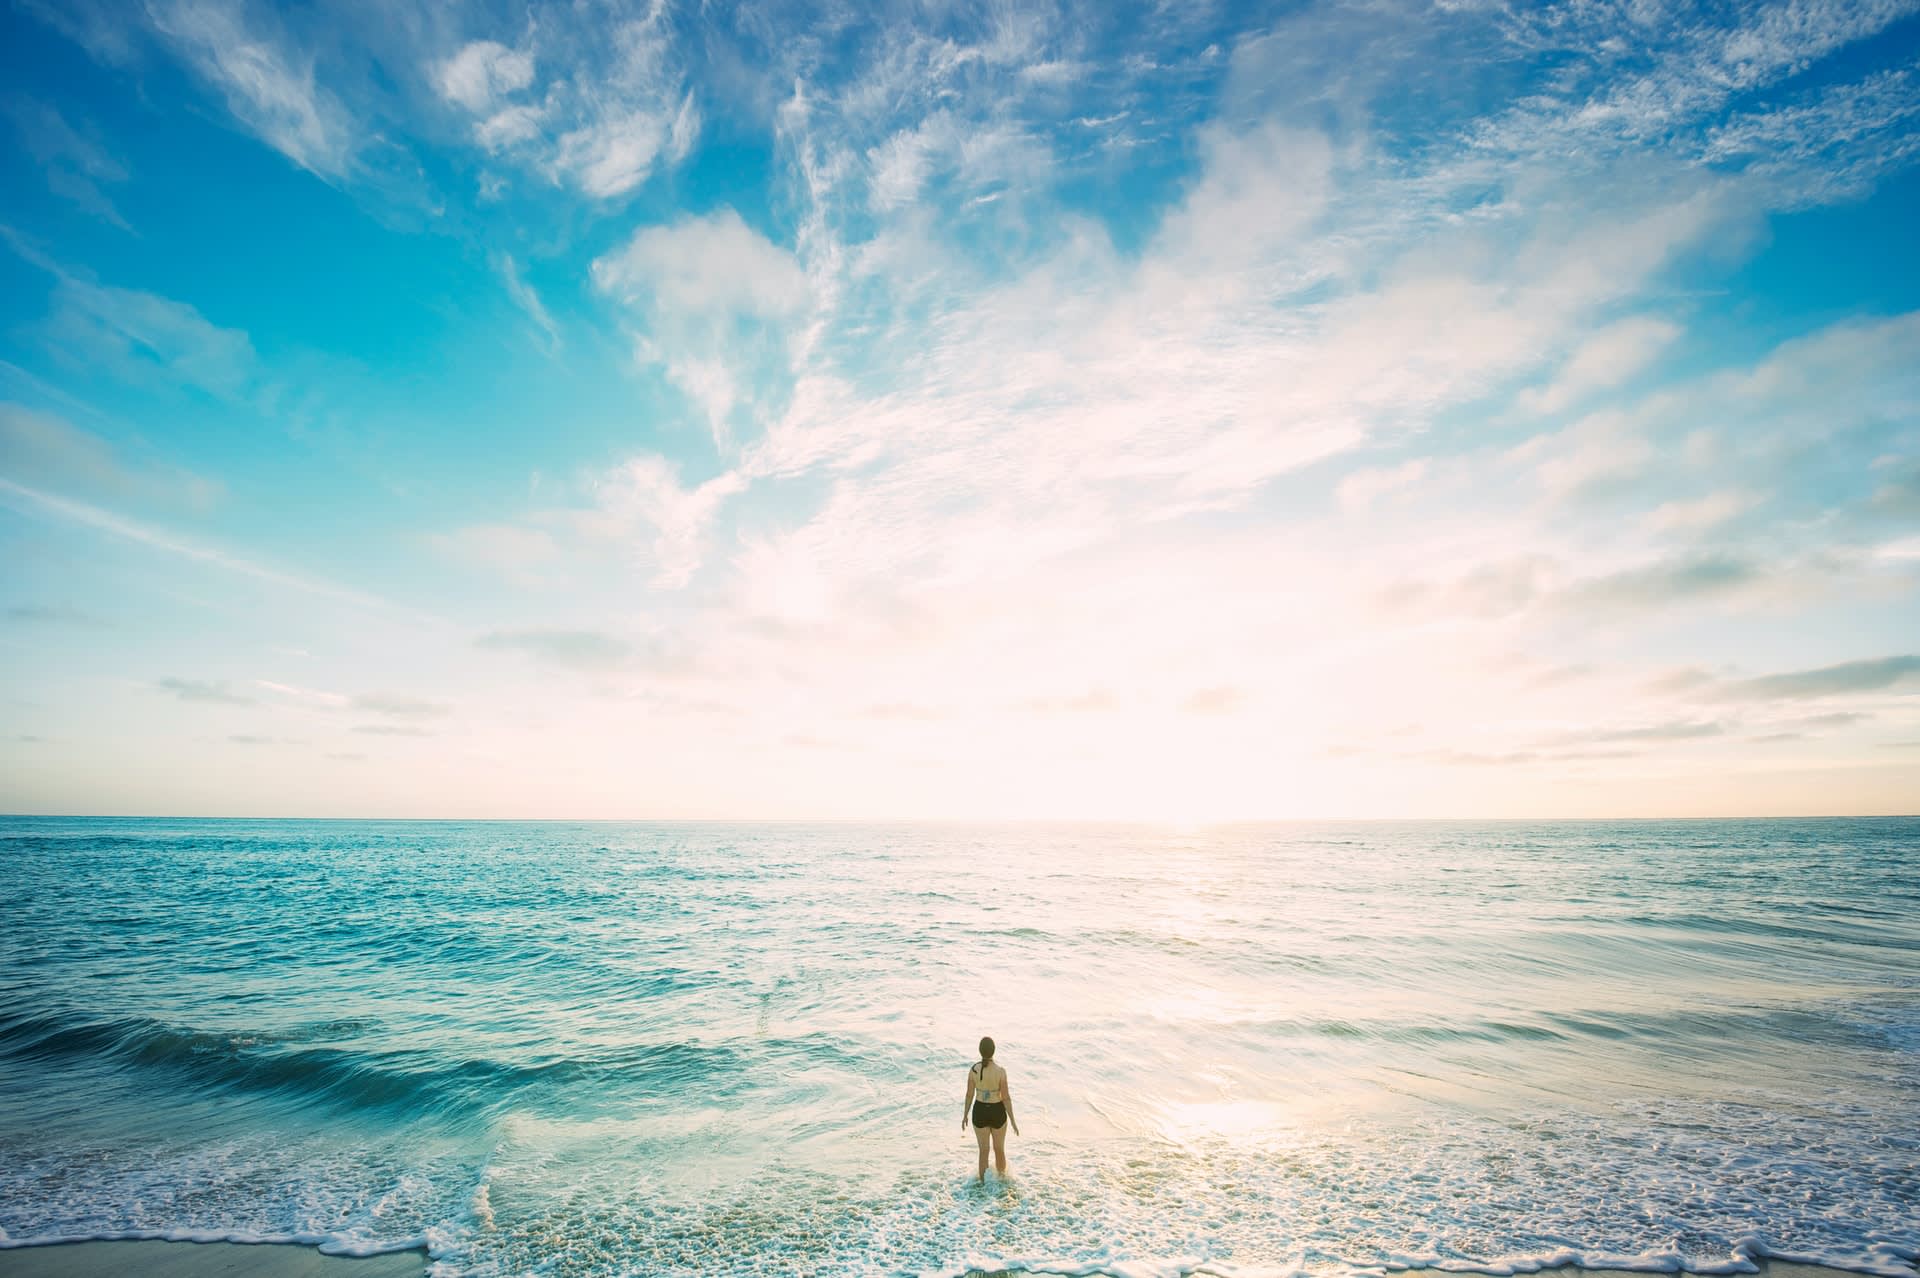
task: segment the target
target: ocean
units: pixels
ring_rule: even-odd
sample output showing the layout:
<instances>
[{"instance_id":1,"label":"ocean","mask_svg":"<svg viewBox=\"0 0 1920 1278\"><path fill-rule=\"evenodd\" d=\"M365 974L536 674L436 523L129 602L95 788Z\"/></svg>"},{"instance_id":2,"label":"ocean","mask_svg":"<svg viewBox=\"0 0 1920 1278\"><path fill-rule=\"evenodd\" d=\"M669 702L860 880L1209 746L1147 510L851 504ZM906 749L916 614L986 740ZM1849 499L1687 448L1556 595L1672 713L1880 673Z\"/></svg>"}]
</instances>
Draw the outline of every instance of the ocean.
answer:
<instances>
[{"instance_id":1,"label":"ocean","mask_svg":"<svg viewBox=\"0 0 1920 1278\"><path fill-rule=\"evenodd\" d=\"M1767 1255L1910 1276L1920 1252L1920 819L1322 824L1219 827L460 823L0 818L0 1246L108 1236L279 1239L355 1253L426 1246L437 1275L963 1274L972 1267L1115 1275L1352 1273L1420 1266L1508 1273L1564 1263L1739 1273ZM958 1124L967 1068L982 1033L997 1038L1023 1135L1008 1138L1012 1176L974 1185L975 1141Z\"/></svg>"}]
</instances>

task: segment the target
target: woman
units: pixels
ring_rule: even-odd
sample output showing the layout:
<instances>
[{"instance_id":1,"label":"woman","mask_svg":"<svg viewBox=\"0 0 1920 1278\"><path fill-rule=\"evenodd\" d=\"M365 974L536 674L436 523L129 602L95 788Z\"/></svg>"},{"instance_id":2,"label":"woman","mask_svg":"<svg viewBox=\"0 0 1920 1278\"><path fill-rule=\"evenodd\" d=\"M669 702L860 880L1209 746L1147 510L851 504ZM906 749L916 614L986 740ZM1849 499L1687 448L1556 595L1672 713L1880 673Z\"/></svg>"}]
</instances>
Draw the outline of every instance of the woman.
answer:
<instances>
[{"instance_id":1,"label":"woman","mask_svg":"<svg viewBox=\"0 0 1920 1278\"><path fill-rule=\"evenodd\" d=\"M978 1181L984 1183L990 1141L995 1158L995 1169L1002 1176L1006 1175L1005 1131L1008 1124L1018 1135L1018 1126L1014 1118L1005 1068L994 1063L995 1044L991 1037L984 1037L979 1042L980 1060L970 1067L962 1115L962 1131L966 1128L970 1117L975 1130L979 1150Z\"/></svg>"}]
</instances>

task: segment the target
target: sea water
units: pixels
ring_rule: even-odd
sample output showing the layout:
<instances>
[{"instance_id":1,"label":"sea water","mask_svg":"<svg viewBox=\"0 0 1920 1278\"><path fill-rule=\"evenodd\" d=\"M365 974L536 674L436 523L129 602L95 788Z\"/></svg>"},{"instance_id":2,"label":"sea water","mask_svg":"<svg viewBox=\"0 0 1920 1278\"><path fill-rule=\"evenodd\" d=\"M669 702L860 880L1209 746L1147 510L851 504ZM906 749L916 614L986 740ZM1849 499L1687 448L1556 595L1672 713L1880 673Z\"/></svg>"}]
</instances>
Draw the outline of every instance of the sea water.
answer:
<instances>
[{"instance_id":1,"label":"sea water","mask_svg":"<svg viewBox=\"0 0 1920 1278\"><path fill-rule=\"evenodd\" d=\"M1911 1276L1920 1235L1920 820L1299 825L1211 828L404 823L6 818L0 839L0 1246L82 1237L277 1238L353 1253L426 1246L438 1274L958 1274L973 1266L1124 1275L1448 1268L1510 1272L1566 1262L1729 1273L1771 1254ZM1022 1133L1008 1139L1012 1176L974 1184L975 1138L960 1126L966 1069L983 1032L996 1038Z\"/></svg>"}]
</instances>

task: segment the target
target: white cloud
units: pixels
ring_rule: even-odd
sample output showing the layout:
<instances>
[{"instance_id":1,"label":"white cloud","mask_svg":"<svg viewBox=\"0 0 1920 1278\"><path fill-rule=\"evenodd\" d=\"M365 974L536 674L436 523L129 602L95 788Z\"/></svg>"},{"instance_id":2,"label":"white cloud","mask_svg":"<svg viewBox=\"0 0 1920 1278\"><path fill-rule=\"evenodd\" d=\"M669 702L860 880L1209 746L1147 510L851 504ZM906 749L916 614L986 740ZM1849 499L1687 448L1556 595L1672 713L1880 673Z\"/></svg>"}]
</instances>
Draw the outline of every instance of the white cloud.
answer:
<instances>
[{"instance_id":1,"label":"white cloud","mask_svg":"<svg viewBox=\"0 0 1920 1278\"><path fill-rule=\"evenodd\" d=\"M596 508L587 525L599 533L623 539L647 537L647 550L637 557L650 568L652 583L665 589L685 586L701 564L707 533L722 502L746 489L746 479L736 472L726 472L689 489L681 486L676 465L658 457L636 457L601 477L595 488Z\"/></svg>"},{"instance_id":2,"label":"white cloud","mask_svg":"<svg viewBox=\"0 0 1920 1278\"><path fill-rule=\"evenodd\" d=\"M937 114L911 128L895 133L866 153L871 170L871 198L876 207L885 210L911 203L918 195L922 184L933 167L933 154L938 148L949 144L954 131L950 116Z\"/></svg>"},{"instance_id":3,"label":"white cloud","mask_svg":"<svg viewBox=\"0 0 1920 1278\"><path fill-rule=\"evenodd\" d=\"M532 512L523 522L468 525L430 538L435 548L452 557L487 568L517 585L562 588L573 584L609 549L657 590L677 590L689 584L708 558L716 519L729 499L747 490L748 478L736 471L726 471L691 487L681 484L678 465L658 455L641 455L583 477L583 501Z\"/></svg>"},{"instance_id":4,"label":"white cloud","mask_svg":"<svg viewBox=\"0 0 1920 1278\"><path fill-rule=\"evenodd\" d=\"M1560 431L1535 436L1512 450L1507 459L1530 470L1535 480L1552 499L1580 498L1608 488L1618 489L1641 478L1656 461L1658 451L1633 421L1615 413L1590 416Z\"/></svg>"},{"instance_id":5,"label":"white cloud","mask_svg":"<svg viewBox=\"0 0 1920 1278\"><path fill-rule=\"evenodd\" d=\"M591 269L594 282L602 290L623 301L689 314L737 313L776 319L803 307L807 299L808 280L793 256L744 224L736 211L726 208L708 216L684 218L671 224L645 227L635 233L624 247L595 260Z\"/></svg>"},{"instance_id":6,"label":"white cloud","mask_svg":"<svg viewBox=\"0 0 1920 1278\"><path fill-rule=\"evenodd\" d=\"M1647 522L1649 530L1655 533L1696 533L1719 526L1757 505L1757 498L1752 494L1735 489L1703 495L1696 498L1664 502L1648 513Z\"/></svg>"},{"instance_id":7,"label":"white cloud","mask_svg":"<svg viewBox=\"0 0 1920 1278\"><path fill-rule=\"evenodd\" d=\"M1235 265L1271 262L1327 208L1333 180L1333 149L1326 135L1266 122L1238 132L1214 124L1201 131L1201 178L1161 228L1157 245L1175 271L1210 271L1217 279Z\"/></svg>"},{"instance_id":8,"label":"white cloud","mask_svg":"<svg viewBox=\"0 0 1920 1278\"><path fill-rule=\"evenodd\" d=\"M1539 367L1590 320L1716 223L1718 203L1693 196L1536 231L1516 243L1512 229L1447 228L1418 238L1393 269L1356 280L1317 225L1333 206L1340 170L1327 137L1263 125L1206 134L1202 169L1135 264L1117 255L1098 232L1088 229L1004 284L951 296L894 390L862 394L831 376L803 376L789 409L745 458L750 473L772 477L822 470L835 478L832 493L804 527L756 538L739 559L741 607L815 624L893 596L913 601L992 580L1011 566L1085 554L1143 525L1251 503L1269 480L1371 439L1396 439L1520 371ZM1354 477L1341 494L1349 504L1422 477L1427 463L1414 457L1389 476ZM1310 306L1288 301L1308 285L1345 294Z\"/></svg>"},{"instance_id":9,"label":"white cloud","mask_svg":"<svg viewBox=\"0 0 1920 1278\"><path fill-rule=\"evenodd\" d=\"M704 413L717 443L728 446L737 411L762 411L771 391L790 368L797 323L810 300L809 279L793 255L748 227L731 208L710 215L642 228L622 247L594 261L591 274L597 289L626 306L635 321L634 347L638 363L662 365L671 381Z\"/></svg>"},{"instance_id":10,"label":"white cloud","mask_svg":"<svg viewBox=\"0 0 1920 1278\"><path fill-rule=\"evenodd\" d=\"M538 137L548 113L544 106L522 104L503 108L474 125L476 141L489 152L499 152L527 143Z\"/></svg>"},{"instance_id":11,"label":"white cloud","mask_svg":"<svg viewBox=\"0 0 1920 1278\"><path fill-rule=\"evenodd\" d=\"M1349 511L1363 512L1380 497L1415 485L1425 476L1429 465L1425 459L1416 458L1393 467L1364 469L1354 472L1341 481L1336 491L1339 503Z\"/></svg>"},{"instance_id":12,"label":"white cloud","mask_svg":"<svg viewBox=\"0 0 1920 1278\"><path fill-rule=\"evenodd\" d=\"M1092 68L1087 64L1076 60L1055 59L1031 63L1021 67L1018 74L1024 79L1051 88L1060 88L1068 86L1085 77Z\"/></svg>"},{"instance_id":13,"label":"white cloud","mask_svg":"<svg viewBox=\"0 0 1920 1278\"><path fill-rule=\"evenodd\" d=\"M585 193L601 198L621 195L643 182L667 139L667 122L664 117L647 111L632 111L601 118L559 136L553 165L556 170L569 176Z\"/></svg>"},{"instance_id":14,"label":"white cloud","mask_svg":"<svg viewBox=\"0 0 1920 1278\"><path fill-rule=\"evenodd\" d=\"M532 84L535 73L534 60L530 55L490 40L478 40L469 43L439 65L433 76L435 87L445 100L475 114L486 114L499 99L525 89Z\"/></svg>"},{"instance_id":15,"label":"white cloud","mask_svg":"<svg viewBox=\"0 0 1920 1278\"><path fill-rule=\"evenodd\" d=\"M922 199L922 188L937 179L948 181L953 204L999 199L1009 187L1038 186L1052 175L1053 157L1046 142L1023 128L1003 121L969 123L944 110L938 110L910 127L899 130L866 151L865 162L871 173L867 197L877 212L888 213L912 206Z\"/></svg>"},{"instance_id":16,"label":"white cloud","mask_svg":"<svg viewBox=\"0 0 1920 1278\"><path fill-rule=\"evenodd\" d=\"M662 163L677 163L691 153L700 129L700 111L683 83L683 63L674 48L665 6L657 5L627 21L541 22L528 35L530 47L517 49L493 39L474 39L429 63L426 74L443 100L473 116L472 139L491 154L512 157L529 170L596 200L618 199L642 185ZM540 68L548 68L548 79L540 83Z\"/></svg>"}]
</instances>

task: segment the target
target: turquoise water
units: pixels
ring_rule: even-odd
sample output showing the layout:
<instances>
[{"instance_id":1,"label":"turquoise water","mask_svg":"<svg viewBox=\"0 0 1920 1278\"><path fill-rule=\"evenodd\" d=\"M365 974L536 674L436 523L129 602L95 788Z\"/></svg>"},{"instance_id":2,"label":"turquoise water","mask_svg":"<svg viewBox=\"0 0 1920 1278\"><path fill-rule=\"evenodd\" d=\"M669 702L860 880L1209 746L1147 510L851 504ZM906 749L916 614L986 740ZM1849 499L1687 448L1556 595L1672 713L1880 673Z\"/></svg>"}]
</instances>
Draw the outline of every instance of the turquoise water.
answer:
<instances>
[{"instance_id":1,"label":"turquoise water","mask_svg":"<svg viewBox=\"0 0 1920 1278\"><path fill-rule=\"evenodd\" d=\"M1568 1261L1727 1272L1771 1253L1911 1276L1920 1238L1920 820L1304 825L1211 829L175 821L0 819L0 1225L6 1243L108 1236L282 1238L359 1252L426 1244L440 1274L953 1274L975 1264L1115 1275L1373 1270L1434 1265L1508 1272ZM958 1127L965 1069L980 1033L998 1038L1021 1122L1010 1181L972 1185L973 1138Z\"/></svg>"}]
</instances>

